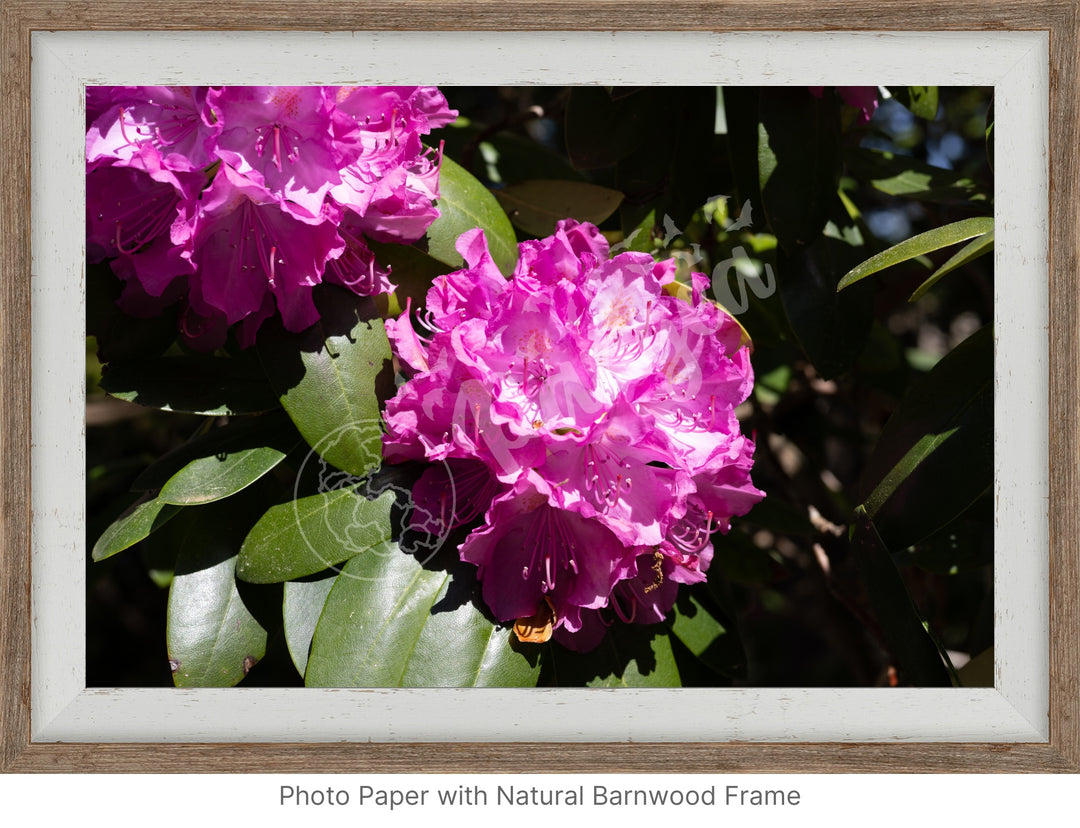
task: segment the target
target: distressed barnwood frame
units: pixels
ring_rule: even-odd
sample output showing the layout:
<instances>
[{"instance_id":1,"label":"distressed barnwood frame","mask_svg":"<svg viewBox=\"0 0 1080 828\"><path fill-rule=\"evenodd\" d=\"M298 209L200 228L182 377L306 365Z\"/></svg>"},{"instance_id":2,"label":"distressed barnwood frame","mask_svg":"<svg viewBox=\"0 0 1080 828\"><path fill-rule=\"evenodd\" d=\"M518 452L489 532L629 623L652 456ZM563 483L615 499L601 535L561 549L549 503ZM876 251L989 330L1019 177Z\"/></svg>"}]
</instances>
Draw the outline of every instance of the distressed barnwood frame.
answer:
<instances>
[{"instance_id":1,"label":"distressed barnwood frame","mask_svg":"<svg viewBox=\"0 0 1080 828\"><path fill-rule=\"evenodd\" d=\"M0 0L0 393L0 770L18 772L199 772L370 772L647 771L937 772L1077 772L1080 768L1080 418L1078 414L1080 347L1080 0L957 0L953 2L885 0L644 0L396 0L339 0L329 4L290 0L189 0L179 5L140 0ZM1050 729L1048 743L937 743L903 744L852 743L540 744L483 743L427 744L47 744L30 740L31 413L30 386L30 188L31 34L36 31L300 30L683 31L1046 31L1050 41L1049 346Z\"/></svg>"}]
</instances>

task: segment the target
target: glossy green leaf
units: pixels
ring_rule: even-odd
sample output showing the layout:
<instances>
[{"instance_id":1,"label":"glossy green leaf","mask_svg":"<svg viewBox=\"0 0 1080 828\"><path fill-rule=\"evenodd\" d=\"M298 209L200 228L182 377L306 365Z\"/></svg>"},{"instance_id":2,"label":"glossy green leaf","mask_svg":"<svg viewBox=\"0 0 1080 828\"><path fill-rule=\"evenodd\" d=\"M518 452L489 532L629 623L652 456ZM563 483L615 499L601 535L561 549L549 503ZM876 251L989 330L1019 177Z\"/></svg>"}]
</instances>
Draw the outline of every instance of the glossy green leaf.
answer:
<instances>
[{"instance_id":1,"label":"glossy green leaf","mask_svg":"<svg viewBox=\"0 0 1080 828\"><path fill-rule=\"evenodd\" d=\"M929 120L935 119L939 108L939 94L937 86L910 86L906 87L891 87L890 91L896 99L918 117Z\"/></svg>"},{"instance_id":2,"label":"glossy green leaf","mask_svg":"<svg viewBox=\"0 0 1080 828\"><path fill-rule=\"evenodd\" d=\"M975 217L948 224L914 236L875 255L850 270L840 281L836 291L841 291L869 276L887 268L926 254L993 231L993 217Z\"/></svg>"},{"instance_id":3,"label":"glossy green leaf","mask_svg":"<svg viewBox=\"0 0 1080 828\"><path fill-rule=\"evenodd\" d=\"M200 505L227 497L247 487L274 468L298 442L299 438L287 418L279 414L271 414L264 417L238 419L224 426L201 433L184 445L160 458L138 477L132 487L137 490L161 490L159 496L164 502L179 505Z\"/></svg>"},{"instance_id":4,"label":"glossy green leaf","mask_svg":"<svg viewBox=\"0 0 1080 828\"><path fill-rule=\"evenodd\" d=\"M245 605L235 582L236 555L246 526L238 519L232 502L217 504L193 511L187 532L183 538L169 594L167 634L168 651L175 685L179 687L228 687L240 682L265 653L267 633Z\"/></svg>"},{"instance_id":5,"label":"glossy green leaf","mask_svg":"<svg viewBox=\"0 0 1080 828\"><path fill-rule=\"evenodd\" d=\"M539 237L549 235L553 232L558 221L569 218L598 225L614 213L624 198L619 191L588 183L560 180L533 180L494 191L496 197L514 224L525 231Z\"/></svg>"},{"instance_id":6,"label":"glossy green leaf","mask_svg":"<svg viewBox=\"0 0 1080 828\"><path fill-rule=\"evenodd\" d=\"M112 396L153 408L210 415L259 413L278 408L279 402L257 363L249 359L230 359L217 357L184 355L162 357L135 362L115 363L104 366L100 386Z\"/></svg>"},{"instance_id":7,"label":"glossy green leaf","mask_svg":"<svg viewBox=\"0 0 1080 828\"><path fill-rule=\"evenodd\" d=\"M902 578L866 510L861 506L856 508L851 547L855 560L868 594L870 605L892 654L896 658L900 681L906 685L921 687L950 686L951 679L941 651L909 594Z\"/></svg>"},{"instance_id":8,"label":"glossy green leaf","mask_svg":"<svg viewBox=\"0 0 1080 828\"><path fill-rule=\"evenodd\" d=\"M354 475L362 475L381 464L381 402L394 394L390 347L382 320L373 300L327 284L314 296L321 320L299 335L278 330L259 337L258 350L262 363L289 417L316 454L332 466Z\"/></svg>"},{"instance_id":9,"label":"glossy green leaf","mask_svg":"<svg viewBox=\"0 0 1080 828\"><path fill-rule=\"evenodd\" d=\"M143 540L166 523L181 510L178 506L171 505L159 498L152 498L148 494L130 508L107 528L94 545L91 556L93 561L101 561L126 549Z\"/></svg>"},{"instance_id":10,"label":"glossy green leaf","mask_svg":"<svg viewBox=\"0 0 1080 828\"><path fill-rule=\"evenodd\" d=\"M283 611L284 633L291 658L301 676L305 675L312 637L327 598L339 573L335 571L330 571L311 579L285 582L284 586Z\"/></svg>"},{"instance_id":11,"label":"glossy green leaf","mask_svg":"<svg viewBox=\"0 0 1080 828\"><path fill-rule=\"evenodd\" d=\"M451 571L423 568L416 558L400 549L396 543L387 543L351 559L334 582L312 639L305 680L309 686L334 687L511 687L534 686L539 672L537 649L517 642L510 629L493 624L475 605L477 587L472 566L455 565Z\"/></svg>"},{"instance_id":12,"label":"glossy green leaf","mask_svg":"<svg viewBox=\"0 0 1080 828\"><path fill-rule=\"evenodd\" d=\"M388 492L375 500L367 500L349 488L341 488L270 507L258 521L244 540L237 565L237 577L252 583L273 583L300 578L322 571L354 556L379 546L391 537L392 529L390 511L394 503L393 493Z\"/></svg>"},{"instance_id":13,"label":"glossy green leaf","mask_svg":"<svg viewBox=\"0 0 1080 828\"><path fill-rule=\"evenodd\" d=\"M455 246L460 234L479 226L484 232L492 258L503 274L508 277L513 271L518 257L516 236L509 219L492 193L478 180L451 159L444 157L441 168L437 206L441 215L430 226L426 234L427 252L435 259L456 268L463 267L465 263Z\"/></svg>"},{"instance_id":14,"label":"glossy green leaf","mask_svg":"<svg viewBox=\"0 0 1080 828\"><path fill-rule=\"evenodd\" d=\"M708 607L688 591L680 595L673 610L672 633L694 655L711 669L723 675L731 677L744 677L747 671L746 654L731 622L724 618L715 606Z\"/></svg>"},{"instance_id":15,"label":"glossy green leaf","mask_svg":"<svg viewBox=\"0 0 1080 828\"><path fill-rule=\"evenodd\" d=\"M166 502L179 505L195 505L208 503L225 498L245 488L269 472L285 458L285 452L268 446L237 451L194 461L179 472L162 488L159 498Z\"/></svg>"},{"instance_id":16,"label":"glossy green leaf","mask_svg":"<svg viewBox=\"0 0 1080 828\"><path fill-rule=\"evenodd\" d=\"M909 301L916 301L932 288L942 277L992 250L994 245L994 232L991 231L974 239L955 254L940 267L909 296Z\"/></svg>"},{"instance_id":17,"label":"glossy green leaf","mask_svg":"<svg viewBox=\"0 0 1080 828\"><path fill-rule=\"evenodd\" d=\"M678 687L682 684L667 628L661 624L643 626L618 623L612 626L599 645L589 653L578 653L552 643L547 656L550 661L550 682L556 686L582 686L605 688L634 687Z\"/></svg>"},{"instance_id":18,"label":"glossy green leaf","mask_svg":"<svg viewBox=\"0 0 1080 828\"><path fill-rule=\"evenodd\" d=\"M858 178L866 180L877 190L890 195L937 203L951 204L969 202L987 202L992 194L983 190L975 180L961 173L932 166L913 157L859 147L851 147L845 153L845 161L849 172Z\"/></svg>"},{"instance_id":19,"label":"glossy green leaf","mask_svg":"<svg viewBox=\"0 0 1080 828\"><path fill-rule=\"evenodd\" d=\"M912 387L883 429L860 482L860 490L865 493L863 507L890 549L900 550L934 533L969 508L993 484L994 430L993 401L993 328L988 324L956 347Z\"/></svg>"},{"instance_id":20,"label":"glossy green leaf","mask_svg":"<svg viewBox=\"0 0 1080 828\"><path fill-rule=\"evenodd\" d=\"M762 203L765 215L782 248L790 252L814 242L824 229L835 201L842 165L839 110L834 96L815 97L804 88L766 87L761 90L759 106L758 172Z\"/></svg>"}]
</instances>

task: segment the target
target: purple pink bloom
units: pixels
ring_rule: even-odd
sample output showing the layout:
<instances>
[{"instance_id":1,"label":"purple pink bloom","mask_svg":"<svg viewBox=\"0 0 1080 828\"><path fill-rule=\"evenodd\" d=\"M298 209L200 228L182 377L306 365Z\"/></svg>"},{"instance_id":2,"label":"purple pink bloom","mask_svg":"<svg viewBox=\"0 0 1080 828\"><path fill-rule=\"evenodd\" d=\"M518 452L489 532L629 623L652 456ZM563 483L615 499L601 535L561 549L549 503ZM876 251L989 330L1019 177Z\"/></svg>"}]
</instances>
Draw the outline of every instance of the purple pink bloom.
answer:
<instances>
[{"instance_id":1,"label":"purple pink bloom","mask_svg":"<svg viewBox=\"0 0 1080 828\"><path fill-rule=\"evenodd\" d=\"M859 115L857 123L861 125L869 123L879 104L879 94L878 87L870 86L858 86L856 87L837 87L837 90L845 104L859 110ZM818 98L822 96L824 87L810 87L810 92Z\"/></svg>"},{"instance_id":2,"label":"purple pink bloom","mask_svg":"<svg viewBox=\"0 0 1080 828\"><path fill-rule=\"evenodd\" d=\"M594 226L565 220L551 237L522 243L514 277L505 280L492 262L482 230L465 232L456 245L467 267L436 279L428 294L420 328L407 312L385 323L394 349L410 376L386 407L385 459L437 461L415 486L416 528L441 533L484 517L460 546L460 559L477 565L483 599L499 622L513 622L522 640L541 641L551 637L579 651L593 648L613 622L659 623L674 603L678 585L704 581L713 554L712 533L728 531L731 517L744 514L764 495L750 480L754 443L742 434L734 410L752 391L752 367L738 324L701 295L705 278L695 274L689 299L675 297L675 263L628 251L610 259L608 243Z\"/></svg>"},{"instance_id":3,"label":"purple pink bloom","mask_svg":"<svg viewBox=\"0 0 1080 828\"><path fill-rule=\"evenodd\" d=\"M311 290L326 280L365 296L392 290L388 270L378 264L364 240L407 243L420 238L435 218L440 156L422 145L422 136L456 118L439 90L429 87L92 87L87 92L87 252L91 262L109 259L114 272L126 283L120 302L131 313L146 317L177 301L183 302L180 326L185 341L206 351L220 346L233 325L242 346L250 346L262 321L278 313L287 330L300 331L318 320Z\"/></svg>"}]
</instances>

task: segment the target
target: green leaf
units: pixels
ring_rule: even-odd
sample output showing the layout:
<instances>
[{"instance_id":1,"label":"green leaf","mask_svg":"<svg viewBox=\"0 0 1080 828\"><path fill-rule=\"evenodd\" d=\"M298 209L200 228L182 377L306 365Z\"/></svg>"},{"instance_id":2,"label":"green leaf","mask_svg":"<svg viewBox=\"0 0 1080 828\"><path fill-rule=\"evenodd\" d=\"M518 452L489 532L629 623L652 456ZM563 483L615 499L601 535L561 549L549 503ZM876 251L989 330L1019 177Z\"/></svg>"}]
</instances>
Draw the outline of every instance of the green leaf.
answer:
<instances>
[{"instance_id":1,"label":"green leaf","mask_svg":"<svg viewBox=\"0 0 1080 828\"><path fill-rule=\"evenodd\" d=\"M993 230L974 239L955 254L940 267L909 296L909 301L915 301L919 299L945 275L967 264L977 258L992 250L994 245L994 233Z\"/></svg>"},{"instance_id":2,"label":"green leaf","mask_svg":"<svg viewBox=\"0 0 1080 828\"><path fill-rule=\"evenodd\" d=\"M110 557L132 546L147 537L166 523L180 511L179 507L168 504L159 498L152 498L147 494L137 502L107 528L95 544L91 556L93 561L100 561Z\"/></svg>"},{"instance_id":3,"label":"green leaf","mask_svg":"<svg viewBox=\"0 0 1080 828\"><path fill-rule=\"evenodd\" d=\"M506 211L513 223L524 231L539 237L549 235L553 232L558 221L569 218L598 225L614 213L624 198L619 191L588 183L560 180L533 180L494 191L495 196Z\"/></svg>"},{"instance_id":4,"label":"green leaf","mask_svg":"<svg viewBox=\"0 0 1080 828\"><path fill-rule=\"evenodd\" d=\"M894 98L918 117L928 120L935 120L939 106L939 95L937 86L910 86L906 87L891 87L890 91Z\"/></svg>"},{"instance_id":5,"label":"green leaf","mask_svg":"<svg viewBox=\"0 0 1080 828\"><path fill-rule=\"evenodd\" d=\"M886 194L937 203L952 204L968 202L987 202L992 193L985 192L973 179L954 171L935 167L911 157L859 147L851 147L845 153L845 161L849 172L858 179L868 181L875 189Z\"/></svg>"},{"instance_id":6,"label":"green leaf","mask_svg":"<svg viewBox=\"0 0 1080 828\"><path fill-rule=\"evenodd\" d=\"M427 251L434 259L460 269L465 263L455 246L460 234L477 227L483 229L492 258L505 277L511 275L517 262L518 252L516 237L510 221L494 196L482 183L455 162L443 156L440 175L438 206L441 215L430 226L426 234Z\"/></svg>"},{"instance_id":7,"label":"green leaf","mask_svg":"<svg viewBox=\"0 0 1080 828\"><path fill-rule=\"evenodd\" d=\"M551 679L553 684L564 687L581 686L610 688L625 687L678 687L682 685L668 631L662 623L645 626L618 623L611 628L597 647L588 653L576 653L556 644L549 645L548 657L551 663Z\"/></svg>"},{"instance_id":8,"label":"green leaf","mask_svg":"<svg viewBox=\"0 0 1080 828\"><path fill-rule=\"evenodd\" d=\"M327 598L338 576L337 572L331 571L313 579L286 582L284 586L283 609L284 633L291 658L301 676L305 675L312 638Z\"/></svg>"},{"instance_id":9,"label":"green leaf","mask_svg":"<svg viewBox=\"0 0 1080 828\"><path fill-rule=\"evenodd\" d=\"M655 211L650 211L636 226L626 233L621 241L611 247L611 255L613 256L625 251L652 253L659 245L659 240L654 238L653 233L656 228Z\"/></svg>"},{"instance_id":10,"label":"green leaf","mask_svg":"<svg viewBox=\"0 0 1080 828\"><path fill-rule=\"evenodd\" d=\"M926 538L964 512L992 485L994 448L993 385L993 344L992 325L986 325L951 351L911 388L884 428L864 470L859 489L866 493L862 505L890 549L901 549Z\"/></svg>"},{"instance_id":11,"label":"green leaf","mask_svg":"<svg viewBox=\"0 0 1080 828\"><path fill-rule=\"evenodd\" d=\"M392 492L387 492L375 500L367 500L348 487L334 490L272 506L258 521L244 540L237 565L237 577L252 583L274 583L308 576L334 566L354 556L380 546L392 536L390 510L395 501Z\"/></svg>"},{"instance_id":12,"label":"green leaf","mask_svg":"<svg viewBox=\"0 0 1080 828\"><path fill-rule=\"evenodd\" d=\"M511 630L494 624L476 606L478 587L471 566L455 564L449 572L426 568L394 543L388 543L351 559L334 582L312 639L305 681L310 686L333 687L534 687L539 670L537 649L517 643Z\"/></svg>"},{"instance_id":13,"label":"green leaf","mask_svg":"<svg viewBox=\"0 0 1080 828\"><path fill-rule=\"evenodd\" d=\"M249 486L271 470L286 457L286 452L267 446L258 448L246 449L194 461L170 479L160 493L160 500L177 505L196 505L210 503L227 497Z\"/></svg>"},{"instance_id":14,"label":"green leaf","mask_svg":"<svg viewBox=\"0 0 1080 828\"><path fill-rule=\"evenodd\" d=\"M917 687L950 686L951 679L940 649L910 596L902 578L866 510L860 505L856 508L851 548L868 594L870 604L890 649L897 660L901 682Z\"/></svg>"},{"instance_id":15,"label":"green leaf","mask_svg":"<svg viewBox=\"0 0 1080 828\"><path fill-rule=\"evenodd\" d=\"M673 611L672 633L700 660L713 670L725 676L737 678L745 677L747 669L746 654L731 623L724 619L715 606L709 609L690 592L681 593Z\"/></svg>"},{"instance_id":16,"label":"green leaf","mask_svg":"<svg viewBox=\"0 0 1080 828\"><path fill-rule=\"evenodd\" d=\"M225 498L251 485L283 460L288 450L296 446L300 440L285 415L270 414L263 417L241 419L198 435L187 443L162 457L143 472L131 486L137 490L161 490L159 496L164 502L179 505L199 505Z\"/></svg>"},{"instance_id":17,"label":"green leaf","mask_svg":"<svg viewBox=\"0 0 1080 828\"><path fill-rule=\"evenodd\" d=\"M182 542L169 594L167 633L168 652L175 685L179 687L228 687L240 682L265 653L267 633L244 604L235 581L236 554L245 528L244 522L236 520L236 509L230 501L191 512L192 518Z\"/></svg>"},{"instance_id":18,"label":"green leaf","mask_svg":"<svg viewBox=\"0 0 1080 828\"><path fill-rule=\"evenodd\" d=\"M816 98L805 89L776 87L761 89L759 109L758 174L763 208L767 219L782 248L789 252L812 243L824 230L836 196L842 165L839 110L834 96Z\"/></svg>"},{"instance_id":19,"label":"green leaf","mask_svg":"<svg viewBox=\"0 0 1080 828\"><path fill-rule=\"evenodd\" d=\"M381 464L381 402L394 395L390 348L383 322L373 300L332 285L324 285L314 296L321 320L302 333L287 333L279 326L260 336L257 352L285 410L310 447L329 464L359 477Z\"/></svg>"},{"instance_id":20,"label":"green leaf","mask_svg":"<svg viewBox=\"0 0 1080 828\"><path fill-rule=\"evenodd\" d=\"M836 288L838 292L879 271L937 250L991 232L994 222L992 217L973 217L939 227L912 237L873 256L848 272L840 281Z\"/></svg>"},{"instance_id":21,"label":"green leaf","mask_svg":"<svg viewBox=\"0 0 1080 828\"><path fill-rule=\"evenodd\" d=\"M210 416L266 412L280 406L259 365L251 360L185 355L163 357L127 363L114 363L104 366L100 386L112 396L142 405L165 410L196 413Z\"/></svg>"}]
</instances>

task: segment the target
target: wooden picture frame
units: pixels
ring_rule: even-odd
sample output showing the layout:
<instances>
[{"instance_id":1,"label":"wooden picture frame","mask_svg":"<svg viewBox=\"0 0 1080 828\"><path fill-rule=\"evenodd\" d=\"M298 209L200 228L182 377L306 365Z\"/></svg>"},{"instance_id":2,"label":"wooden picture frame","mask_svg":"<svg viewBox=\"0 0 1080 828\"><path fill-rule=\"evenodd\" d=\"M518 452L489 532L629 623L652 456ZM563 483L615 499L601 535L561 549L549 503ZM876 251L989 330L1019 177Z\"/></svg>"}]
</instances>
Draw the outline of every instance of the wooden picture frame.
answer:
<instances>
[{"instance_id":1,"label":"wooden picture frame","mask_svg":"<svg viewBox=\"0 0 1080 828\"><path fill-rule=\"evenodd\" d=\"M485 0L311 3L297 2L194 2L168 7L122 0L92 4L38 0L1 0L0 19L0 333L4 347L0 364L0 635L0 769L12 772L316 772L552 772L723 772L1075 772L1080 770L1080 625L1080 442L1077 369L1080 364L1080 234L1076 220L1080 207L1080 1L1054 0L1038 4L1008 0L966 0L947 7L930 3L796 3L750 0L682 2L527 2ZM1047 741L957 742L559 742L459 741L419 742L99 742L88 739L47 742L32 739L32 515L31 511L32 353L27 344L32 327L31 252L31 43L33 32L136 31L187 32L231 30L251 32L416 31L561 32L1045 32L1049 42L1049 378L1049 521L1048 667L1049 721Z\"/></svg>"}]
</instances>

